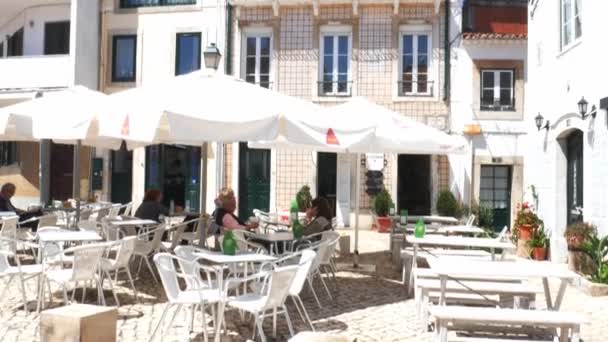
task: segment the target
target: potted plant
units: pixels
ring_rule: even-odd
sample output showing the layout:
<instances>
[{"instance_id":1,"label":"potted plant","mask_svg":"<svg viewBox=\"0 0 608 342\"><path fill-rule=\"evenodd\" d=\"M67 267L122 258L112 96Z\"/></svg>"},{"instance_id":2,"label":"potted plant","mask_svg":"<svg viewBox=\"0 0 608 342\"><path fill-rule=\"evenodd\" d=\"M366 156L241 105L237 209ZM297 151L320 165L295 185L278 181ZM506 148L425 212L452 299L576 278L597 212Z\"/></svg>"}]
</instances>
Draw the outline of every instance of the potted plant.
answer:
<instances>
[{"instance_id":1,"label":"potted plant","mask_svg":"<svg viewBox=\"0 0 608 342\"><path fill-rule=\"evenodd\" d=\"M567 226L564 236L567 242L568 248L571 251L576 251L580 250L581 246L591 237L597 235L597 230L595 226L589 223L583 222L577 222L571 224Z\"/></svg>"},{"instance_id":2,"label":"potted plant","mask_svg":"<svg viewBox=\"0 0 608 342\"><path fill-rule=\"evenodd\" d=\"M515 230L517 233L517 238L520 240L530 240L533 235L533 231L536 230L541 222L531 206L526 202L517 205L517 211L515 223Z\"/></svg>"},{"instance_id":3,"label":"potted plant","mask_svg":"<svg viewBox=\"0 0 608 342\"><path fill-rule=\"evenodd\" d=\"M532 256L534 260L542 261L546 259L546 253L549 242L549 240L545 232L543 227L538 227L540 228L536 229L531 239L527 243L531 251Z\"/></svg>"},{"instance_id":4,"label":"potted plant","mask_svg":"<svg viewBox=\"0 0 608 342\"><path fill-rule=\"evenodd\" d=\"M310 187L306 185L305 185L300 188L296 195L296 199L298 206L299 211L301 212L305 212L310 208L312 207L312 196L310 191Z\"/></svg>"},{"instance_id":5,"label":"potted plant","mask_svg":"<svg viewBox=\"0 0 608 342\"><path fill-rule=\"evenodd\" d=\"M390 195L386 189L382 189L374 198L373 203L373 207L375 212L377 216L378 230L380 232L389 232L393 221L388 216L390 208L393 203Z\"/></svg>"},{"instance_id":6,"label":"potted plant","mask_svg":"<svg viewBox=\"0 0 608 342\"><path fill-rule=\"evenodd\" d=\"M459 209L458 202L450 190L444 190L439 193L436 204L437 212L442 216L446 216L453 217L457 218Z\"/></svg>"}]
</instances>

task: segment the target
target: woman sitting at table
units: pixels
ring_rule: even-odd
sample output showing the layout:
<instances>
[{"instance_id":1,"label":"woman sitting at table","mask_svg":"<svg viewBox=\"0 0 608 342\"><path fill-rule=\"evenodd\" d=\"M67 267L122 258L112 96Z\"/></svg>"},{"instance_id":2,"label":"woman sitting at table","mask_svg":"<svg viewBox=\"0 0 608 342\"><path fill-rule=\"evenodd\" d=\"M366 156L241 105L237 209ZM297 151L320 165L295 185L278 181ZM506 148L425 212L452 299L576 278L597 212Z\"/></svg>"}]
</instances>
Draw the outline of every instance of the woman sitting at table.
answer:
<instances>
[{"instance_id":1,"label":"woman sitting at table","mask_svg":"<svg viewBox=\"0 0 608 342\"><path fill-rule=\"evenodd\" d=\"M139 207L135 213L135 217L142 219L147 219L156 221L161 223L160 216L163 215L168 215L169 211L162 203L162 194L159 190L155 189L151 189L146 192L142 203Z\"/></svg>"},{"instance_id":2,"label":"woman sitting at table","mask_svg":"<svg viewBox=\"0 0 608 342\"><path fill-rule=\"evenodd\" d=\"M257 228L257 223L245 223L234 214L236 207L237 200L232 189L229 188L225 188L220 191L216 200L216 205L217 207L213 213L214 221L217 225L224 228L224 229L231 230L239 229L250 230Z\"/></svg>"},{"instance_id":3,"label":"woman sitting at table","mask_svg":"<svg viewBox=\"0 0 608 342\"><path fill-rule=\"evenodd\" d=\"M332 218L331 211L327 199L323 197L316 197L312 202L312 207L307 210L306 217L306 221L309 223L305 225L304 230L304 236L306 236L333 229L331 223Z\"/></svg>"}]
</instances>

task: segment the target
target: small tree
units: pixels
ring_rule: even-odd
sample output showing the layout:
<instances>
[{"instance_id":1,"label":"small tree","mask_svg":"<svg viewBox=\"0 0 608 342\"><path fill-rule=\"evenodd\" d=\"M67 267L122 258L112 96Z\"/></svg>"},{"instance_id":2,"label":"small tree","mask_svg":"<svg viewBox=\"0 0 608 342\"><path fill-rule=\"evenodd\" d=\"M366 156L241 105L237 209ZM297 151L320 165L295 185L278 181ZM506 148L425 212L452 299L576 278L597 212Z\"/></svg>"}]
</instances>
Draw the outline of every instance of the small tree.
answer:
<instances>
[{"instance_id":1,"label":"small tree","mask_svg":"<svg viewBox=\"0 0 608 342\"><path fill-rule=\"evenodd\" d=\"M382 189L374 198L373 203L374 210L376 214L380 217L386 217L390 210L390 208L393 204L393 202L390 195L386 189Z\"/></svg>"},{"instance_id":2,"label":"small tree","mask_svg":"<svg viewBox=\"0 0 608 342\"><path fill-rule=\"evenodd\" d=\"M440 215L443 216L457 217L459 209L458 203L451 191L447 190L442 190L439 194L436 205L437 210Z\"/></svg>"},{"instance_id":3,"label":"small tree","mask_svg":"<svg viewBox=\"0 0 608 342\"><path fill-rule=\"evenodd\" d=\"M300 212L304 212L312 206L312 197L310 191L310 187L306 185L305 185L300 188L296 195L296 199L298 206Z\"/></svg>"}]
</instances>

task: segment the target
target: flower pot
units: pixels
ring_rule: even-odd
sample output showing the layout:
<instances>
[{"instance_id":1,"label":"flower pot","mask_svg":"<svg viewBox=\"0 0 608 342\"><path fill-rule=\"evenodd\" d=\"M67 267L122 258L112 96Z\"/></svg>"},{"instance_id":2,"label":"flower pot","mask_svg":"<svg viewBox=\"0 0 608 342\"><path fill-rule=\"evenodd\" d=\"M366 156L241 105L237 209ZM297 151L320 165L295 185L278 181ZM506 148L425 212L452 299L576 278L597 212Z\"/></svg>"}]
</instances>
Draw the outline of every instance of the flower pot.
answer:
<instances>
[{"instance_id":1,"label":"flower pot","mask_svg":"<svg viewBox=\"0 0 608 342\"><path fill-rule=\"evenodd\" d=\"M525 224L518 226L519 235L519 239L522 240L530 240L532 237L533 230L533 226L531 225Z\"/></svg>"},{"instance_id":2,"label":"flower pot","mask_svg":"<svg viewBox=\"0 0 608 342\"><path fill-rule=\"evenodd\" d=\"M546 259L546 248L542 247L534 247L532 250L532 255L534 260L536 260L541 261Z\"/></svg>"},{"instance_id":3,"label":"flower pot","mask_svg":"<svg viewBox=\"0 0 608 342\"><path fill-rule=\"evenodd\" d=\"M567 237L568 250L579 250L582 245L584 241L585 237L584 235L571 235Z\"/></svg>"},{"instance_id":4,"label":"flower pot","mask_svg":"<svg viewBox=\"0 0 608 342\"><path fill-rule=\"evenodd\" d=\"M377 218L378 232L383 233L385 233L390 232L392 224L392 219L389 217L379 217Z\"/></svg>"}]
</instances>

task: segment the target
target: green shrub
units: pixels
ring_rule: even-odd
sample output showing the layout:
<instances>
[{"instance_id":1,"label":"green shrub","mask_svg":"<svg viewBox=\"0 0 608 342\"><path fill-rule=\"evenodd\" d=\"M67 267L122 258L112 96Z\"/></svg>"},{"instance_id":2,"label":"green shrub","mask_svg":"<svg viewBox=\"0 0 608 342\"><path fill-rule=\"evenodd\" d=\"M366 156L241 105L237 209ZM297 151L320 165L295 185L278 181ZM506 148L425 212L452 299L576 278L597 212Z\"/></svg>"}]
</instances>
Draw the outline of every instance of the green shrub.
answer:
<instances>
[{"instance_id":1,"label":"green shrub","mask_svg":"<svg viewBox=\"0 0 608 342\"><path fill-rule=\"evenodd\" d=\"M593 262L593 274L591 274L592 281L600 283L608 284L608 262L605 261L608 254L608 236L599 239L596 235L589 235L587 239L582 246L582 251L590 257Z\"/></svg>"},{"instance_id":2,"label":"green shrub","mask_svg":"<svg viewBox=\"0 0 608 342\"><path fill-rule=\"evenodd\" d=\"M373 207L376 214L381 217L384 217L388 215L390 208L393 204L393 202L390 195L385 188L374 197L373 202Z\"/></svg>"},{"instance_id":3,"label":"green shrub","mask_svg":"<svg viewBox=\"0 0 608 342\"><path fill-rule=\"evenodd\" d=\"M439 194L437 201L436 206L438 213L442 216L448 216L457 218L459 212L459 208L458 203L451 191L447 190L442 190Z\"/></svg>"},{"instance_id":4,"label":"green shrub","mask_svg":"<svg viewBox=\"0 0 608 342\"><path fill-rule=\"evenodd\" d=\"M305 185L300 188L296 195L296 199L298 206L300 212L304 212L312 206L312 196L310 192L310 187L306 185Z\"/></svg>"}]
</instances>

